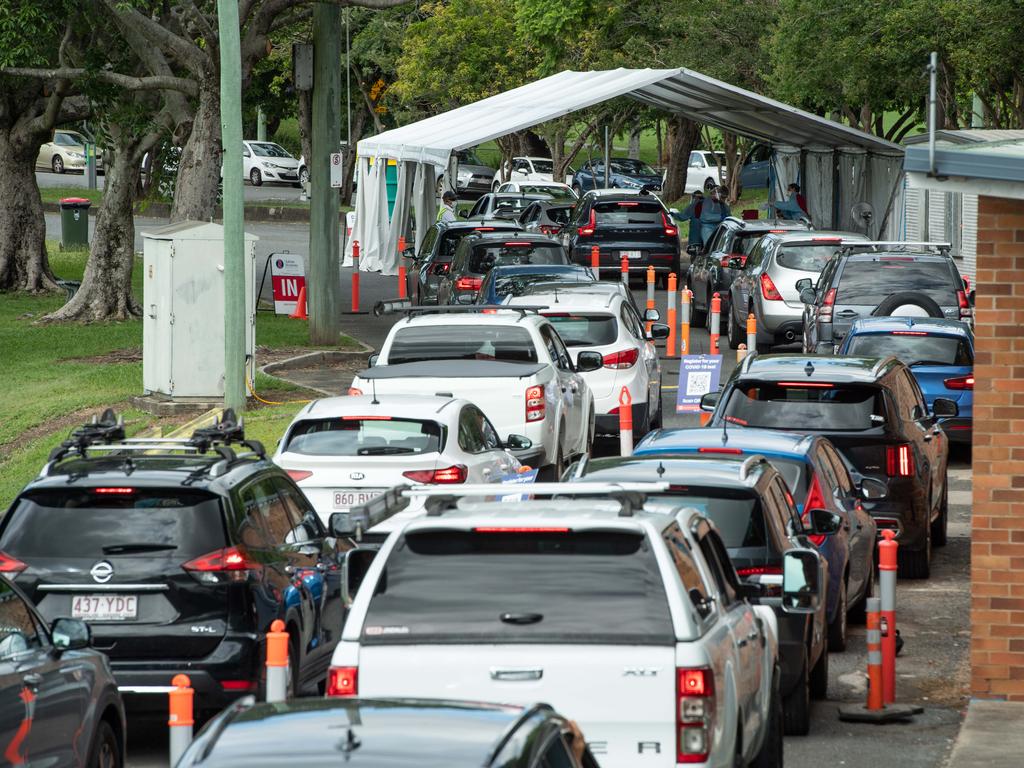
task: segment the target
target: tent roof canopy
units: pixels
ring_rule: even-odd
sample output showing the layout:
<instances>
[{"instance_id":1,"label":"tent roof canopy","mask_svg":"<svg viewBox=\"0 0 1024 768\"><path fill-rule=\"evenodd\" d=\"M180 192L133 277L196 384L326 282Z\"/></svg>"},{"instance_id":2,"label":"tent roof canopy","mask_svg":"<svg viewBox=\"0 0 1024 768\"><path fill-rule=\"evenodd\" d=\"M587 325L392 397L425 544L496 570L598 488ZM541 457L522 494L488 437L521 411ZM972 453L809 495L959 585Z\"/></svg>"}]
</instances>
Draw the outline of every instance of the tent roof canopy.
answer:
<instances>
[{"instance_id":1,"label":"tent roof canopy","mask_svg":"<svg viewBox=\"0 0 1024 768\"><path fill-rule=\"evenodd\" d=\"M851 147L889 154L902 154L902 146L685 68L669 69L625 69L579 72L569 70L358 142L359 156L385 156L393 159L428 163L445 167L451 152L468 148L513 132L519 131L620 96L628 96L648 105L729 131L777 145L830 148Z\"/></svg>"}]
</instances>

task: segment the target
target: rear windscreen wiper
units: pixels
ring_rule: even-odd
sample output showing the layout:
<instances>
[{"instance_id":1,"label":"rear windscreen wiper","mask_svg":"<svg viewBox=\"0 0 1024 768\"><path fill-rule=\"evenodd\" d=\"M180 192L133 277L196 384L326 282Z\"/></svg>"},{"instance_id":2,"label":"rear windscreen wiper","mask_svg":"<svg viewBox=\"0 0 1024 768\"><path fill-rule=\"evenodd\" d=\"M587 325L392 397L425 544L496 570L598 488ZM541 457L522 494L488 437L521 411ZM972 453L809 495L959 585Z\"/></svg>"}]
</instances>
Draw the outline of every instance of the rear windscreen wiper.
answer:
<instances>
[{"instance_id":1,"label":"rear windscreen wiper","mask_svg":"<svg viewBox=\"0 0 1024 768\"><path fill-rule=\"evenodd\" d=\"M406 454L415 453L416 449L394 446L380 446L378 447L366 447L358 449L357 454L362 456L371 455L385 455Z\"/></svg>"},{"instance_id":2,"label":"rear windscreen wiper","mask_svg":"<svg viewBox=\"0 0 1024 768\"><path fill-rule=\"evenodd\" d=\"M107 545L102 548L103 554L123 554L162 551L168 551L177 549L176 545L164 543L127 543L123 544Z\"/></svg>"}]
</instances>

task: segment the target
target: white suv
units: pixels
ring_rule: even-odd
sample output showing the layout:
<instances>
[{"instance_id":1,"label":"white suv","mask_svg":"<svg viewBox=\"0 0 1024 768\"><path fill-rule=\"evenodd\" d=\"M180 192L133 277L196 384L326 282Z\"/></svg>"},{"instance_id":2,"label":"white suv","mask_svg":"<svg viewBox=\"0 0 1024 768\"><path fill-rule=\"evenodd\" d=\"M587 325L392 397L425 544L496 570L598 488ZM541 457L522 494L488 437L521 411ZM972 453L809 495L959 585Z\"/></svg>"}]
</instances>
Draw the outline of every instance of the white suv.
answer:
<instances>
[{"instance_id":1,"label":"white suv","mask_svg":"<svg viewBox=\"0 0 1024 768\"><path fill-rule=\"evenodd\" d=\"M578 721L602 767L657 768L686 765L774 768L782 765L782 713L776 620L770 608L750 605L749 599L767 601L760 585L741 585L714 525L694 509L644 512L645 492L668 484L605 485L539 484L530 493L591 498L536 499L515 504L444 497L428 499L431 515L414 519L392 533L378 551L358 548L347 553L343 589L347 597L358 589L333 656L327 684L327 696L446 698L515 703L543 700ZM796 550L786 554L782 603L801 613L821 599L816 551ZM331 521L335 535L351 535L343 515ZM488 493L485 486L460 490L465 495Z\"/></svg>"},{"instance_id":2,"label":"white suv","mask_svg":"<svg viewBox=\"0 0 1024 768\"><path fill-rule=\"evenodd\" d=\"M583 351L594 351L602 356L602 368L582 374L594 397L597 434L619 434L620 391L626 386L632 401L634 433L638 438L662 425L662 375L658 354L653 339L666 337L669 329L667 325L653 324L649 338L643 322L630 301L623 296L598 288L590 291L589 284L577 284L548 293L534 293L528 296L508 298L507 305L547 305L540 313L549 319L572 354L577 355Z\"/></svg>"}]
</instances>

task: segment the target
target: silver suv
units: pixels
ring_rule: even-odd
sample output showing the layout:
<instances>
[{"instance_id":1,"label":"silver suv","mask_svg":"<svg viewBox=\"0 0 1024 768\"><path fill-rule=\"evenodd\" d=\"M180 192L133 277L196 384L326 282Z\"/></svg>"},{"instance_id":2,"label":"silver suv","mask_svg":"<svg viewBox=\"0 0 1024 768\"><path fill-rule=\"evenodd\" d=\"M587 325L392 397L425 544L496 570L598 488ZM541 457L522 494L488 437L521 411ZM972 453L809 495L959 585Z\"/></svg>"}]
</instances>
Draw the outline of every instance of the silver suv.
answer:
<instances>
[{"instance_id":1,"label":"silver suv","mask_svg":"<svg viewBox=\"0 0 1024 768\"><path fill-rule=\"evenodd\" d=\"M802 337L804 306L795 282L807 277L814 281L844 241L867 241L866 235L846 232L784 232L764 235L751 250L743 269L733 280L730 290L729 311L725 317L726 335L733 350L746 341L746 321L749 313L753 313L757 322L757 352L767 352L772 346L800 342Z\"/></svg>"}]
</instances>

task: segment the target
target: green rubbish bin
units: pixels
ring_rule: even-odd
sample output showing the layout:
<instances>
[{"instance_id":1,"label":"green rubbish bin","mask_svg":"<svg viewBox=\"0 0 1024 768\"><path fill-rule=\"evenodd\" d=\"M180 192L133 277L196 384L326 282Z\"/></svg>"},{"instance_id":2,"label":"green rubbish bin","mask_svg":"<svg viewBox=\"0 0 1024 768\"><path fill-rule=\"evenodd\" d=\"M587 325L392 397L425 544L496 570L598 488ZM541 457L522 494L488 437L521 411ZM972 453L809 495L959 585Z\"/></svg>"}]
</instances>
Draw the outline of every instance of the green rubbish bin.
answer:
<instances>
[{"instance_id":1,"label":"green rubbish bin","mask_svg":"<svg viewBox=\"0 0 1024 768\"><path fill-rule=\"evenodd\" d=\"M85 198L62 198L59 202L61 221L61 249L68 249L87 248L89 244L88 229L88 211L91 205L91 201Z\"/></svg>"}]
</instances>

